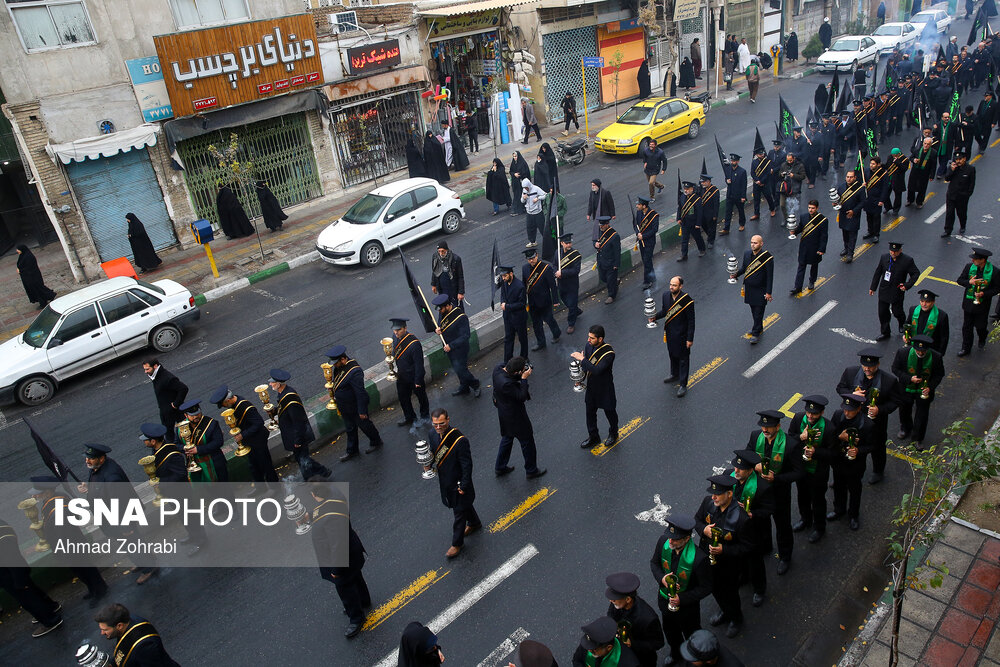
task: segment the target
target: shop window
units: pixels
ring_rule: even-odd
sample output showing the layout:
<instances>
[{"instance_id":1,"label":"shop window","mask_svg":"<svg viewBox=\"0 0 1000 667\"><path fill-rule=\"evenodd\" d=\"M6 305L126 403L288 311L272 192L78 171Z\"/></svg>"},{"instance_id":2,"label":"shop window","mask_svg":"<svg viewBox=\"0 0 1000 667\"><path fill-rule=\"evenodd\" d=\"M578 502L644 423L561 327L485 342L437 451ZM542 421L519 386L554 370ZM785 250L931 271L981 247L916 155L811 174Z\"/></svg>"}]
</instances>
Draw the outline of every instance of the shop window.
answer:
<instances>
[{"instance_id":1,"label":"shop window","mask_svg":"<svg viewBox=\"0 0 1000 667\"><path fill-rule=\"evenodd\" d=\"M249 19L250 15L246 0L168 0L176 23L179 28L202 26Z\"/></svg>"},{"instance_id":2,"label":"shop window","mask_svg":"<svg viewBox=\"0 0 1000 667\"><path fill-rule=\"evenodd\" d=\"M84 3L80 1L36 0L6 0L7 7L11 13L25 49L32 52L64 47L82 46L97 43Z\"/></svg>"}]
</instances>

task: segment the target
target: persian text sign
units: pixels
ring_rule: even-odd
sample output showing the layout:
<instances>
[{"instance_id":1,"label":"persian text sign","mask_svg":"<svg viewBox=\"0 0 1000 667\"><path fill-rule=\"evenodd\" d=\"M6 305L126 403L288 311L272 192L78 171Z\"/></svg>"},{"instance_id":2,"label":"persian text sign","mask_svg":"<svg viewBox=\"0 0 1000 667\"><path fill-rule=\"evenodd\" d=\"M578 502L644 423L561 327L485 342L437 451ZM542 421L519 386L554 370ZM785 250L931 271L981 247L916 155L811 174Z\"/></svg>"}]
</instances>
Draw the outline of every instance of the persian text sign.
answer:
<instances>
[{"instance_id":1,"label":"persian text sign","mask_svg":"<svg viewBox=\"0 0 1000 667\"><path fill-rule=\"evenodd\" d=\"M398 40L389 40L369 45L348 49L348 63L351 74L360 74L395 66L401 64L401 54Z\"/></svg>"},{"instance_id":2,"label":"persian text sign","mask_svg":"<svg viewBox=\"0 0 1000 667\"><path fill-rule=\"evenodd\" d=\"M676 0L674 8L673 21L687 20L697 18L700 14L700 10L701 4L700 0Z\"/></svg>"},{"instance_id":3,"label":"persian text sign","mask_svg":"<svg viewBox=\"0 0 1000 667\"><path fill-rule=\"evenodd\" d=\"M190 115L196 112L253 101L276 93L289 92L297 86L320 82L322 69L314 23L310 14L303 14L158 36L154 40L166 87L174 114L179 117Z\"/></svg>"},{"instance_id":4,"label":"persian text sign","mask_svg":"<svg viewBox=\"0 0 1000 667\"><path fill-rule=\"evenodd\" d=\"M448 35L477 32L499 28L501 13L499 9L441 17L427 17L427 23L431 26L429 38L435 40Z\"/></svg>"}]
</instances>

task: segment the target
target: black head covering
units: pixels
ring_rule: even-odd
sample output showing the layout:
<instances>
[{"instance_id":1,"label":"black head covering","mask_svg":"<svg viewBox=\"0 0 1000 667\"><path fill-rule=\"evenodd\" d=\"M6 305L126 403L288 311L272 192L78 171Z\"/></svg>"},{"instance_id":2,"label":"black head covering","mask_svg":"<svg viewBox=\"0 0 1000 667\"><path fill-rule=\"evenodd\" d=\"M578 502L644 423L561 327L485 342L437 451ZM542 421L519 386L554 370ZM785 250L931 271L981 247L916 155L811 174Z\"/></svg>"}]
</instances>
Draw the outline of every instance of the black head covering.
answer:
<instances>
[{"instance_id":1,"label":"black head covering","mask_svg":"<svg viewBox=\"0 0 1000 667\"><path fill-rule=\"evenodd\" d=\"M441 664L436 648L436 637L432 631L421 623L415 621L408 624L404 630L401 638L398 657L398 667L421 667L437 665Z\"/></svg>"},{"instance_id":2,"label":"black head covering","mask_svg":"<svg viewBox=\"0 0 1000 667\"><path fill-rule=\"evenodd\" d=\"M497 173L506 176L506 169L502 161L498 158L494 158L493 163L497 168Z\"/></svg>"},{"instance_id":3,"label":"black head covering","mask_svg":"<svg viewBox=\"0 0 1000 667\"><path fill-rule=\"evenodd\" d=\"M514 156L511 163L510 169L510 173L512 176L516 173L520 175L520 178L530 177L530 167L520 152L521 151L514 151Z\"/></svg>"},{"instance_id":4,"label":"black head covering","mask_svg":"<svg viewBox=\"0 0 1000 667\"><path fill-rule=\"evenodd\" d=\"M49 301L55 298L55 292L48 288L45 284L35 256L24 244L20 244L15 247L21 252L18 256L16 265L26 294L31 302L39 303L43 306Z\"/></svg>"}]
</instances>

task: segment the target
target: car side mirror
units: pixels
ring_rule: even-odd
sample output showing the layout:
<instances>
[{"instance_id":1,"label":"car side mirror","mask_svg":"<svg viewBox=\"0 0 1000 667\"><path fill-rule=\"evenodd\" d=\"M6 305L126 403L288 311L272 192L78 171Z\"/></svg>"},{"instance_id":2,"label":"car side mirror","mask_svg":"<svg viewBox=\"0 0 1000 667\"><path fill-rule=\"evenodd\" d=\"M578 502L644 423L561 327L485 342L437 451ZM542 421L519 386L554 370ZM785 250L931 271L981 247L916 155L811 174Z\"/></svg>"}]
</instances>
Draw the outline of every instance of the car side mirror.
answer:
<instances>
[{"instance_id":1,"label":"car side mirror","mask_svg":"<svg viewBox=\"0 0 1000 667\"><path fill-rule=\"evenodd\" d=\"M663 119L661 118L657 118L659 119L655 119L654 124L659 124L663 122Z\"/></svg>"},{"instance_id":2,"label":"car side mirror","mask_svg":"<svg viewBox=\"0 0 1000 667\"><path fill-rule=\"evenodd\" d=\"M392 213L387 213L385 217L385 222L389 222L395 219L396 215Z\"/></svg>"},{"instance_id":3,"label":"car side mirror","mask_svg":"<svg viewBox=\"0 0 1000 667\"><path fill-rule=\"evenodd\" d=\"M55 347L57 347L63 344L63 340L55 338L51 340L48 346L49 350Z\"/></svg>"}]
</instances>

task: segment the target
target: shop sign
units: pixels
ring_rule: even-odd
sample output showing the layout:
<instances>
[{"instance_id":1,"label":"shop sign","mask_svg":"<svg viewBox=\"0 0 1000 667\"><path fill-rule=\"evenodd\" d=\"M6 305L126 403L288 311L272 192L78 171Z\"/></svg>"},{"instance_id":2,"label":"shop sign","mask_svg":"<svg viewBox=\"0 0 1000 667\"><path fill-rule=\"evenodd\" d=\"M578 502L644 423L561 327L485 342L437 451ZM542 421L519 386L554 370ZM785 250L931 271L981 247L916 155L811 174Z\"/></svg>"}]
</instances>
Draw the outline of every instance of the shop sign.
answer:
<instances>
[{"instance_id":1,"label":"shop sign","mask_svg":"<svg viewBox=\"0 0 1000 667\"><path fill-rule=\"evenodd\" d=\"M133 59L125 61L136 97L145 122L153 122L173 118L173 112L169 99L161 67L158 58L154 56L143 58Z\"/></svg>"},{"instance_id":2,"label":"shop sign","mask_svg":"<svg viewBox=\"0 0 1000 667\"><path fill-rule=\"evenodd\" d=\"M380 70L401 64L401 55L399 41L394 39L365 46L348 49L348 62L350 73L354 75Z\"/></svg>"},{"instance_id":3,"label":"shop sign","mask_svg":"<svg viewBox=\"0 0 1000 667\"><path fill-rule=\"evenodd\" d=\"M697 18L700 14L701 0L675 0L673 20L676 21L687 20Z\"/></svg>"},{"instance_id":4,"label":"shop sign","mask_svg":"<svg viewBox=\"0 0 1000 667\"><path fill-rule=\"evenodd\" d=\"M610 34L634 29L640 27L638 23L638 18L633 18L631 19L609 22L603 26L605 33ZM678 3L684 0L676 0Z\"/></svg>"},{"instance_id":5,"label":"shop sign","mask_svg":"<svg viewBox=\"0 0 1000 667\"><path fill-rule=\"evenodd\" d=\"M154 37L162 77L173 113L179 117L214 108L221 108L253 101L275 94L288 93L297 86L321 82L322 67L312 14L297 15L164 35Z\"/></svg>"},{"instance_id":6,"label":"shop sign","mask_svg":"<svg viewBox=\"0 0 1000 667\"><path fill-rule=\"evenodd\" d=\"M495 9L472 13L441 17L427 18L428 24L432 26L430 33L430 39L456 34L488 30L499 28L501 9Z\"/></svg>"}]
</instances>

